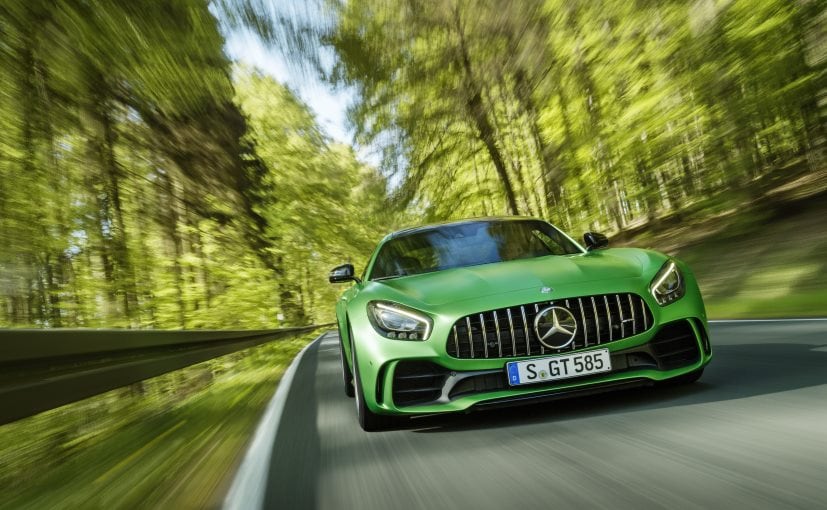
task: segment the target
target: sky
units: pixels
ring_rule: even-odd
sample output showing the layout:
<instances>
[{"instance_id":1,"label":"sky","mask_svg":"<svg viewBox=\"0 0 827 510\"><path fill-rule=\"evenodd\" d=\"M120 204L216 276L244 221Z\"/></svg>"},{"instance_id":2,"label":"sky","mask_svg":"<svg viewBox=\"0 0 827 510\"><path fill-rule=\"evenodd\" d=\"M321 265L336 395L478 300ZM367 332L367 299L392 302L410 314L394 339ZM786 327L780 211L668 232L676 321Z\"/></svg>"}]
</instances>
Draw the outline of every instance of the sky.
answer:
<instances>
[{"instance_id":1,"label":"sky","mask_svg":"<svg viewBox=\"0 0 827 510\"><path fill-rule=\"evenodd\" d=\"M248 31L235 31L227 35L225 50L231 59L257 68L289 87L314 113L319 124L326 134L334 140L354 147L358 158L362 161L379 167L379 157L367 147L359 147L353 143L353 130L349 127L346 115L346 108L355 98L352 90L334 90L332 86L324 83L314 76L302 76L290 69L282 55L263 44L258 36Z\"/></svg>"}]
</instances>

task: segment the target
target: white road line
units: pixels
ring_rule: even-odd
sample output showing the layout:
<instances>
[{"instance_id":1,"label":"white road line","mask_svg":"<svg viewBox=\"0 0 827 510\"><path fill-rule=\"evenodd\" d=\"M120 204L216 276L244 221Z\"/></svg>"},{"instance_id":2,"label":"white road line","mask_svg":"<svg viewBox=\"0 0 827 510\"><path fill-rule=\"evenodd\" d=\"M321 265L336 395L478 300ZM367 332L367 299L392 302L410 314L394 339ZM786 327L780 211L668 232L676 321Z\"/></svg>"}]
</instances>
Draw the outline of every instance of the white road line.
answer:
<instances>
[{"instance_id":1,"label":"white road line","mask_svg":"<svg viewBox=\"0 0 827 510\"><path fill-rule=\"evenodd\" d=\"M827 321L827 318L785 318L783 319L736 319L710 320L707 322L712 323L731 323L754 322L793 322L816 321Z\"/></svg>"},{"instance_id":2,"label":"white road line","mask_svg":"<svg viewBox=\"0 0 827 510\"><path fill-rule=\"evenodd\" d=\"M284 374L275 393L258 425L252 440L223 504L223 509L236 510L248 510L259 509L263 507L271 456L275 444L277 431L285 407L286 399L299 364L307 351L330 332L325 332L308 344L294 359Z\"/></svg>"}]
</instances>

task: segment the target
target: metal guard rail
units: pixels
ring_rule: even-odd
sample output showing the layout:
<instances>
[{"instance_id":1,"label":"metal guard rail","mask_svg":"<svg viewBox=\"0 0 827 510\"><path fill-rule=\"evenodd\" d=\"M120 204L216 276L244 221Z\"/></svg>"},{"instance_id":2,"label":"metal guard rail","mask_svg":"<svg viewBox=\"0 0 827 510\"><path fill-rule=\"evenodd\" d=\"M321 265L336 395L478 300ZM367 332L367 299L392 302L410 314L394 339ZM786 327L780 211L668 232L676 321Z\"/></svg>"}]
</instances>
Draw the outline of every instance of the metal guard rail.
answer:
<instances>
[{"instance_id":1,"label":"metal guard rail","mask_svg":"<svg viewBox=\"0 0 827 510\"><path fill-rule=\"evenodd\" d=\"M112 329L0 329L0 425L4 424L98 394L230 353L275 340L294 337L333 324L323 324L304 327L269 330L136 330Z\"/></svg>"}]
</instances>

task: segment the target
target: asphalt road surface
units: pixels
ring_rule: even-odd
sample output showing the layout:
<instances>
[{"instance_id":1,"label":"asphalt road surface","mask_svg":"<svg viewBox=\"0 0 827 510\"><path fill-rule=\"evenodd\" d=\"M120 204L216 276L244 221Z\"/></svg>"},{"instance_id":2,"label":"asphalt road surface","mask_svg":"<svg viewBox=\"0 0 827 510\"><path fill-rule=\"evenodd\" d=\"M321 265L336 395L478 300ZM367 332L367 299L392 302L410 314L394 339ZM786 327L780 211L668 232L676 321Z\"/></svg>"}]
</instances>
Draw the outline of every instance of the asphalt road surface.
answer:
<instances>
[{"instance_id":1,"label":"asphalt road surface","mask_svg":"<svg viewBox=\"0 0 827 510\"><path fill-rule=\"evenodd\" d=\"M272 451L264 501L266 508L303 509L511 509L582 508L632 509L659 508L803 508L827 508L827 321L717 323L712 326L714 357L701 381L689 387L640 389L530 406L412 420L405 428L379 433L364 433L357 424L353 400L345 397L341 385L337 335L330 332L309 348L297 366Z\"/></svg>"}]
</instances>

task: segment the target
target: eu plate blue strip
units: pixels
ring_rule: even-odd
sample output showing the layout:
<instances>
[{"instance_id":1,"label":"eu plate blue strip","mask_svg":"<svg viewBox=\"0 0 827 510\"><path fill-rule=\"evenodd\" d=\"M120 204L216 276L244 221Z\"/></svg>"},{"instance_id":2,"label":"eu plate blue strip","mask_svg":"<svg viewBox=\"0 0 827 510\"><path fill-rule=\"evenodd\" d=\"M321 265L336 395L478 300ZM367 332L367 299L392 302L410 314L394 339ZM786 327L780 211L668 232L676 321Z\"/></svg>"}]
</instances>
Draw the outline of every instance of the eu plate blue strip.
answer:
<instances>
[{"instance_id":1,"label":"eu plate blue strip","mask_svg":"<svg viewBox=\"0 0 827 510\"><path fill-rule=\"evenodd\" d=\"M519 373L518 368L516 363L509 363L507 366L508 374L510 382L512 385L520 383L519 378Z\"/></svg>"}]
</instances>

